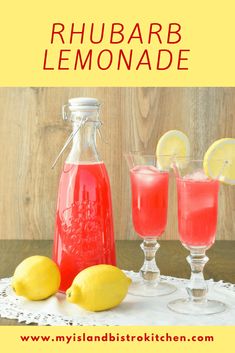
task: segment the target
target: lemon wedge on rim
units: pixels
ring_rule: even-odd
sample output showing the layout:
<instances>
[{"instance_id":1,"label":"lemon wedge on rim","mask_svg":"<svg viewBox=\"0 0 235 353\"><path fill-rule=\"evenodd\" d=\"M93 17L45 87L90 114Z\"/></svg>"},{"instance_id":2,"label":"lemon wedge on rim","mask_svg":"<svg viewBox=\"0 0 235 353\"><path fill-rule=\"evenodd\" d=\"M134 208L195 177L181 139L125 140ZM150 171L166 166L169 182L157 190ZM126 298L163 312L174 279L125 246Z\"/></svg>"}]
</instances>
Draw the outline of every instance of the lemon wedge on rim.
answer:
<instances>
[{"instance_id":1,"label":"lemon wedge on rim","mask_svg":"<svg viewBox=\"0 0 235 353\"><path fill-rule=\"evenodd\" d=\"M186 163L188 158L190 154L190 143L188 137L182 132L178 130L171 130L162 135L158 142L156 150L157 161L159 169L169 169L172 163L173 158L179 158L178 164L183 165Z\"/></svg>"},{"instance_id":2,"label":"lemon wedge on rim","mask_svg":"<svg viewBox=\"0 0 235 353\"><path fill-rule=\"evenodd\" d=\"M205 174L209 177L213 179L217 179L222 182L231 185L235 185L235 138L223 138L214 142L208 149L204 156L203 165Z\"/></svg>"}]
</instances>

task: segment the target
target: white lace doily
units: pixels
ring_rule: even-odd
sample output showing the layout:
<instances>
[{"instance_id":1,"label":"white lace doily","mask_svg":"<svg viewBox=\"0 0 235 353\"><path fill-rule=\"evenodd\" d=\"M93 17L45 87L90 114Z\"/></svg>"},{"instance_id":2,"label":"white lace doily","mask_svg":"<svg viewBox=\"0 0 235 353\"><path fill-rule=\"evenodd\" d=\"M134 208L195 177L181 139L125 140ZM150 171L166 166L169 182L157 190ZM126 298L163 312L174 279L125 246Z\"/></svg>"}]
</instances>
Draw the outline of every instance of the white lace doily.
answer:
<instances>
[{"instance_id":1,"label":"white lace doily","mask_svg":"<svg viewBox=\"0 0 235 353\"><path fill-rule=\"evenodd\" d=\"M174 313L167 308L167 303L172 300L187 296L186 291L184 288L187 280L177 278L162 276L162 279L177 286L178 290L170 295L154 297L140 297L128 295L122 303L117 307L108 311L94 313L85 311L76 305L67 303L63 294L58 294L46 300L37 302L29 301L21 297L17 297L12 290L10 284L11 278L0 279L0 315L4 318L15 319L26 324L35 323L39 325L64 326L70 325L77 326L89 325L93 326L118 325L235 325L235 285L223 282L208 281L209 291L208 298L220 300L226 303L228 307L226 311L217 315L199 316L183 315ZM133 272L126 271L126 274L134 280L139 275Z\"/></svg>"}]
</instances>

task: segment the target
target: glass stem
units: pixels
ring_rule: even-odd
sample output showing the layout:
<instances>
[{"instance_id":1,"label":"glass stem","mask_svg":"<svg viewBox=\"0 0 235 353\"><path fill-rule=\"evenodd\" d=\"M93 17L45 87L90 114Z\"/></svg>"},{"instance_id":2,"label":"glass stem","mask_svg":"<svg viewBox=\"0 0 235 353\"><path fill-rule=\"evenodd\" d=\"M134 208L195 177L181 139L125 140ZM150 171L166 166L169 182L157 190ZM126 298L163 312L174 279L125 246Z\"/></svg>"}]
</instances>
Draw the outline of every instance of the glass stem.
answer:
<instances>
[{"instance_id":1,"label":"glass stem","mask_svg":"<svg viewBox=\"0 0 235 353\"><path fill-rule=\"evenodd\" d=\"M189 297L190 301L201 303L206 302L207 298L206 297L208 290L207 284L204 278L203 274L203 270L205 265L208 261L210 259L206 256L205 251L206 253L206 248L189 248L190 252L190 254L187 258L188 263L190 264L191 270L191 277L186 287Z\"/></svg>"},{"instance_id":2,"label":"glass stem","mask_svg":"<svg viewBox=\"0 0 235 353\"><path fill-rule=\"evenodd\" d=\"M151 239L147 239L142 242L140 246L144 253L144 257L145 257L143 266L140 270L140 273L142 277L145 281L151 281L151 283L158 283L160 280L160 271L156 263L155 257L156 253L160 246L155 238Z\"/></svg>"}]
</instances>

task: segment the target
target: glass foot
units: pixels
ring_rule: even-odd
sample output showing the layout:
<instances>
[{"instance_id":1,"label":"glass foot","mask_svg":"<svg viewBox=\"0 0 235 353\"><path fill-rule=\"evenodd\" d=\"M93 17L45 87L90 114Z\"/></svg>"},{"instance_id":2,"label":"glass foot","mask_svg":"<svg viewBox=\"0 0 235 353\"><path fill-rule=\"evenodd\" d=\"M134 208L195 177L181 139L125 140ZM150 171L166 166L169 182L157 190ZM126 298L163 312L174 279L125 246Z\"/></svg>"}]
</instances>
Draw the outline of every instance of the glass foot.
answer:
<instances>
[{"instance_id":1,"label":"glass foot","mask_svg":"<svg viewBox=\"0 0 235 353\"><path fill-rule=\"evenodd\" d=\"M175 312L183 314L194 315L209 315L213 314L220 313L226 310L227 306L223 303L219 301L215 300L208 300L204 302L195 302L188 300L190 299L183 298L182 299L178 299L168 303L168 308Z\"/></svg>"},{"instance_id":2,"label":"glass foot","mask_svg":"<svg viewBox=\"0 0 235 353\"><path fill-rule=\"evenodd\" d=\"M137 281L133 281L129 288L128 293L132 295L139 296L148 297L161 296L170 294L176 291L178 289L173 285L163 281L156 283L157 282L154 283L150 281L148 282L141 279Z\"/></svg>"}]
</instances>

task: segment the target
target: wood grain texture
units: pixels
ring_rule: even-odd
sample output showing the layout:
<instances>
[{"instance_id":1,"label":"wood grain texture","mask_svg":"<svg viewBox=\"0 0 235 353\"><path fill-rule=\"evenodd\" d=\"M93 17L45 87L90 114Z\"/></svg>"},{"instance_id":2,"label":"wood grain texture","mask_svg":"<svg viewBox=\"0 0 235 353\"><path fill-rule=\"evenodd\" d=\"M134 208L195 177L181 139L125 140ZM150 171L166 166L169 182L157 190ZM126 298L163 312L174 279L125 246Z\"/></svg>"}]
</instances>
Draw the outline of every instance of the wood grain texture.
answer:
<instances>
[{"instance_id":1,"label":"wood grain texture","mask_svg":"<svg viewBox=\"0 0 235 353\"><path fill-rule=\"evenodd\" d=\"M0 181L0 239L53 239L53 232L57 189L63 158L58 163L55 169L51 170L51 165L70 130L69 124L63 122L61 116L61 107L69 98L77 96L91 96L99 98L103 103L101 117L104 123L103 134L108 144L99 141L99 149L107 166L111 180L115 225L116 239L137 239L132 228L130 202L130 191L128 171L123 155L124 150L143 150L147 152L154 152L158 138L169 129L179 129L187 133L190 139L194 156L200 159L211 142L222 137L235 137L235 88L0 88L0 138L1 158ZM220 206L217 239L235 240L235 188L222 185L220 195ZM174 179L171 177L168 225L163 239L177 239L176 202Z\"/></svg>"}]
</instances>

